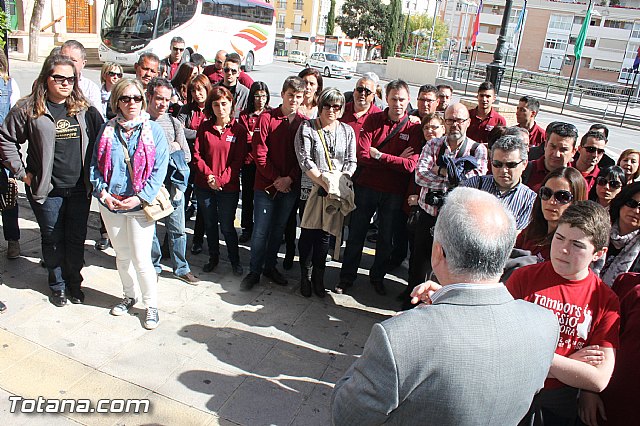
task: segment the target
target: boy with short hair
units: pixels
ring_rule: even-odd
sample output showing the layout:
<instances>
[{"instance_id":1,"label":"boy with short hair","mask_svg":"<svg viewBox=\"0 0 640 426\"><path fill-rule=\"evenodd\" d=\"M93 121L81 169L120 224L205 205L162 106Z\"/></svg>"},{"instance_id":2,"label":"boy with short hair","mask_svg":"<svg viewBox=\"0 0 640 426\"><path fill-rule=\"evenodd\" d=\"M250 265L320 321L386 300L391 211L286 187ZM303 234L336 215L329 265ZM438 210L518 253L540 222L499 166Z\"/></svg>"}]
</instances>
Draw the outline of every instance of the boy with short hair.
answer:
<instances>
[{"instance_id":1,"label":"boy with short hair","mask_svg":"<svg viewBox=\"0 0 640 426\"><path fill-rule=\"evenodd\" d=\"M520 424L558 424L573 424L577 415L577 394L580 389L599 392L607 386L614 367L615 350L618 345L619 319L619 303L616 296L588 266L606 253L610 228L609 216L604 208L591 201L579 201L572 204L561 217L552 240L550 261L520 268L513 273L505 284L515 299L520 298L547 308L557 315L560 326L560 335L553 362L545 386L535 398L529 412Z\"/></svg>"}]
</instances>

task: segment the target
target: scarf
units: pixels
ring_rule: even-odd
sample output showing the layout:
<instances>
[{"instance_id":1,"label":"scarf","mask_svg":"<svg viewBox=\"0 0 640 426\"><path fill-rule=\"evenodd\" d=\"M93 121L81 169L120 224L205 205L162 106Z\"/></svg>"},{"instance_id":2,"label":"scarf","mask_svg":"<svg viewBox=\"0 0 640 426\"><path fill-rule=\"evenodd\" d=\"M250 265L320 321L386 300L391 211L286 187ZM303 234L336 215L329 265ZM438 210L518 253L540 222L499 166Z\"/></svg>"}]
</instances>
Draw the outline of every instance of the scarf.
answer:
<instances>
[{"instance_id":1,"label":"scarf","mask_svg":"<svg viewBox=\"0 0 640 426\"><path fill-rule=\"evenodd\" d=\"M120 141L115 131L129 131L133 129L140 129L139 137L136 149L134 154L131 158L133 172L132 181L133 189L136 194L142 190L153 169L155 158L155 145L152 133L149 114L143 111L140 115L131 120L127 121L119 112L116 117L107 122L101 137L98 143L97 158L98 168L104 177L105 181L109 184L112 174L111 151L113 143L124 144L124 141Z\"/></svg>"},{"instance_id":2,"label":"scarf","mask_svg":"<svg viewBox=\"0 0 640 426\"><path fill-rule=\"evenodd\" d=\"M601 272L601 278L607 285L611 286L615 280L620 274L628 272L631 268L640 251L640 229L623 236L619 235L619 223L612 225L610 236L610 243L617 249L621 249L617 256L606 260L605 265Z\"/></svg>"}]
</instances>

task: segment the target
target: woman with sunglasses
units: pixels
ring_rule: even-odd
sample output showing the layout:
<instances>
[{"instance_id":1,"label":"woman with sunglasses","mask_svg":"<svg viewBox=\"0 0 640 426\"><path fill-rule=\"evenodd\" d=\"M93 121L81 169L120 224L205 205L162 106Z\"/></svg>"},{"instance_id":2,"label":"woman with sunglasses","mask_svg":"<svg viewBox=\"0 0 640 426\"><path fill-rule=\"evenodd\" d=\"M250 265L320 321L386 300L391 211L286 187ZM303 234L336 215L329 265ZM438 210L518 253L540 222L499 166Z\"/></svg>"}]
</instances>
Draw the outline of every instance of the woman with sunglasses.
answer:
<instances>
[{"instance_id":1,"label":"woman with sunglasses","mask_svg":"<svg viewBox=\"0 0 640 426\"><path fill-rule=\"evenodd\" d=\"M628 272L640 272L640 181L624 187L611 203L610 214L612 224L608 249L604 265L600 273L602 280L610 286L620 274Z\"/></svg>"},{"instance_id":2,"label":"woman with sunglasses","mask_svg":"<svg viewBox=\"0 0 640 426\"><path fill-rule=\"evenodd\" d=\"M271 109L269 105L270 99L270 95L268 87L266 83L257 81L252 84L250 89L246 108L240 113L239 120L247 132L247 152L241 172L242 200L242 205L241 222L242 232L239 238L239 243L246 243L250 241L253 229L253 210L254 188L256 169L253 157L251 144L252 136L260 114Z\"/></svg>"},{"instance_id":3,"label":"woman with sunglasses","mask_svg":"<svg viewBox=\"0 0 640 426\"><path fill-rule=\"evenodd\" d=\"M637 180L640 175L640 151L633 149L628 149L622 152L616 164L621 167L625 172L626 180L626 184L630 184Z\"/></svg>"},{"instance_id":4,"label":"woman with sunglasses","mask_svg":"<svg viewBox=\"0 0 640 426\"><path fill-rule=\"evenodd\" d=\"M83 95L78 85L78 74L72 60L63 55L52 55L46 59L30 95L20 100L7 116L0 131L0 155L4 166L26 185L26 194L40 228L43 260L48 270L49 287L52 293L51 302L58 307L66 305L67 299L74 303L83 303L84 297L81 287L83 279L81 272L84 261L84 248L90 204L91 184L89 180L89 166L95 140L103 123L101 114ZM27 142L26 161L22 161L18 146Z\"/></svg>"},{"instance_id":5,"label":"woman with sunglasses","mask_svg":"<svg viewBox=\"0 0 640 426\"><path fill-rule=\"evenodd\" d=\"M310 204L305 207L306 201L302 201L303 221L312 220L319 226L312 228L302 227L298 246L300 258L301 276L301 292L304 297L311 297L312 291L319 297L325 297L324 277L326 260L329 249L330 234L327 230L332 228L332 234L340 240L344 215L339 213L335 217L336 221L330 220L324 215L326 201L321 198L326 196L330 191L329 182L333 180L337 185L344 175L351 176L357 167L355 134L352 127L339 121L344 110L345 100L344 96L337 88L327 88L321 92L318 98L319 117L302 123L298 130L294 141L297 158L303 172L302 181L312 188L309 197ZM312 198L319 202L312 203Z\"/></svg>"},{"instance_id":6,"label":"woman with sunglasses","mask_svg":"<svg viewBox=\"0 0 640 426\"><path fill-rule=\"evenodd\" d=\"M531 214L531 222L519 235L516 241L515 247L521 249L528 250L533 254L545 260L550 260L550 251L551 241L561 215L573 201L582 201L587 199L586 182L579 171L571 167L564 167L551 172L544 178Z\"/></svg>"},{"instance_id":7,"label":"woman with sunglasses","mask_svg":"<svg viewBox=\"0 0 640 426\"><path fill-rule=\"evenodd\" d=\"M101 98L102 102L101 107L101 113L107 120L112 118L116 115L111 109L109 103L112 88L123 76L123 70L121 66L113 62L106 62L102 65L100 78L102 83L101 90Z\"/></svg>"},{"instance_id":8,"label":"woman with sunglasses","mask_svg":"<svg viewBox=\"0 0 640 426\"><path fill-rule=\"evenodd\" d=\"M201 124L198 130L194 150L193 164L195 165L195 193L198 199L198 205L203 213L209 251L209 262L202 267L205 273L213 271L219 263L219 229L222 233L227 247L228 256L235 276L243 275L243 269L240 263L238 237L234 225L234 220L239 199L240 185L239 175L246 154L247 134L243 127L234 117L234 102L232 93L225 86L214 86L206 101L205 112L209 119Z\"/></svg>"},{"instance_id":9,"label":"woman with sunglasses","mask_svg":"<svg viewBox=\"0 0 640 426\"><path fill-rule=\"evenodd\" d=\"M624 170L618 166L612 166L601 169L596 178L595 184L591 189L589 193L589 200L597 202L608 210L612 200L619 194L621 190L626 184L626 179Z\"/></svg>"},{"instance_id":10,"label":"woman with sunglasses","mask_svg":"<svg viewBox=\"0 0 640 426\"><path fill-rule=\"evenodd\" d=\"M165 134L160 125L151 120L146 110L146 101L141 83L135 79L123 78L114 86L110 103L117 115L106 123L96 143L91 166L91 180L94 189L93 194L99 201L99 209L116 255L116 265L122 283L124 296L121 302L112 307L111 314L115 316L125 315L136 303L136 287L139 287L146 310L144 328L155 329L159 322L156 272L150 255L155 231L155 222L148 220L142 208L144 203L153 203L166 177L169 158L169 149Z\"/></svg>"}]
</instances>

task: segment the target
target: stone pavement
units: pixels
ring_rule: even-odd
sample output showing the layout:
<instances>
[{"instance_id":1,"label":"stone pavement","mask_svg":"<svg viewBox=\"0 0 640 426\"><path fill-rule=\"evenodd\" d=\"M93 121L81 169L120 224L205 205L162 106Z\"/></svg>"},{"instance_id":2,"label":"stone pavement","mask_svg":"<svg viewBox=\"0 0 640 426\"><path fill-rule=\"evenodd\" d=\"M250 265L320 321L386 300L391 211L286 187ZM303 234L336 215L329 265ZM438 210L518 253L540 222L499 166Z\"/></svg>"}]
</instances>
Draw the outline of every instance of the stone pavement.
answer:
<instances>
[{"instance_id":1,"label":"stone pavement","mask_svg":"<svg viewBox=\"0 0 640 426\"><path fill-rule=\"evenodd\" d=\"M48 302L47 271L39 265L41 235L23 192L19 199L22 257L16 260L6 260L6 242L0 242L1 299L9 308L0 317L0 424L13 425L122 425L145 424L182 425L268 425L325 425L330 423L329 405L333 385L361 352L372 325L388 317L398 305L393 298L402 291L404 281L392 276L387 297L376 296L364 275L359 278L352 296L329 294L324 299L303 297L299 294L298 263L287 274L290 284L286 287L276 286L265 279L251 293L238 291L240 279L233 275L223 246L222 262L214 273L201 273L208 254L188 255L193 271L203 280L199 286L191 286L172 278L168 267L159 279L160 323L156 330L148 331L142 327L143 308L138 304L130 316L112 317L108 308L120 299L122 289L116 269L113 249L98 253L93 247L100 221L93 206L85 249L85 304L57 308ZM80 398L89 400L142 398L150 400L151 408L147 414L115 413L14 414L9 411L11 394L27 399ZM338 279L339 263L330 262L326 287L332 287ZM249 251L245 246L241 254L243 264L248 265ZM371 250L365 250L364 263L371 264Z\"/></svg>"}]
</instances>

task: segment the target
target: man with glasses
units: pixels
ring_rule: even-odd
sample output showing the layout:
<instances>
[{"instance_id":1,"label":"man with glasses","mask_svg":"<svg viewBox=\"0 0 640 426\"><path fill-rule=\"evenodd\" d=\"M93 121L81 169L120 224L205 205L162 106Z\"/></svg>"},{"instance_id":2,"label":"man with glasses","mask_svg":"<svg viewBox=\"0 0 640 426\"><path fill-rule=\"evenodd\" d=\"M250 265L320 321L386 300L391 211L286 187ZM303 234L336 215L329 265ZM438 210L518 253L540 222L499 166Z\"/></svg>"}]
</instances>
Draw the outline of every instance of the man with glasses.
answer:
<instances>
[{"instance_id":1,"label":"man with glasses","mask_svg":"<svg viewBox=\"0 0 640 426\"><path fill-rule=\"evenodd\" d=\"M557 122L552 126L548 126L547 140L544 146L544 156L534 161L530 161L523 175L522 182L537 193L541 186L544 179L548 173L557 169L570 166L577 149L576 145L578 134L576 127L572 124L561 122Z\"/></svg>"},{"instance_id":2,"label":"man with glasses","mask_svg":"<svg viewBox=\"0 0 640 426\"><path fill-rule=\"evenodd\" d=\"M167 78L170 80L174 77L178 69L182 63L186 62L186 56L184 55L185 47L185 40L181 37L177 36L172 38L170 45L170 54L160 62L160 76Z\"/></svg>"},{"instance_id":3,"label":"man with glasses","mask_svg":"<svg viewBox=\"0 0 640 426\"><path fill-rule=\"evenodd\" d=\"M588 131L582 138L578 151L580 155L575 162L575 168L581 172L587 183L587 194L595 184L596 180L600 171L599 165L598 164L605 152L606 142L607 142L605 137L602 133L595 131Z\"/></svg>"},{"instance_id":4,"label":"man with glasses","mask_svg":"<svg viewBox=\"0 0 640 426\"><path fill-rule=\"evenodd\" d=\"M516 136L506 135L496 140L491 149L491 165L492 175L473 176L460 185L479 189L490 193L496 196L514 216L518 232L529 224L533 204L537 194L521 182L521 177L527 165L527 147L523 140Z\"/></svg>"},{"instance_id":5,"label":"man with glasses","mask_svg":"<svg viewBox=\"0 0 640 426\"><path fill-rule=\"evenodd\" d=\"M411 112L411 116L415 116L421 119L428 113L432 113L436 111L438 104L438 89L434 86L430 84L427 84L420 87L419 90L417 100L417 108Z\"/></svg>"},{"instance_id":6,"label":"man with glasses","mask_svg":"<svg viewBox=\"0 0 640 426\"><path fill-rule=\"evenodd\" d=\"M479 85L477 96L477 107L469 111L470 117L470 123L468 127L467 134L470 138L477 142L487 144L489 134L494 127L499 126L506 126L506 119L496 111L492 107L495 100L495 89L491 82L485 81Z\"/></svg>"},{"instance_id":7,"label":"man with glasses","mask_svg":"<svg viewBox=\"0 0 640 426\"><path fill-rule=\"evenodd\" d=\"M224 64L227 54L227 52L223 50L219 50L216 54L214 64L209 65L204 68L203 73L205 75L210 79L212 86L224 80L224 71L223 73ZM254 81L248 74L241 70L238 77L238 81L246 87L250 88Z\"/></svg>"},{"instance_id":8,"label":"man with glasses","mask_svg":"<svg viewBox=\"0 0 640 426\"><path fill-rule=\"evenodd\" d=\"M101 92L99 86L91 80L83 77L82 72L86 64L86 50L82 43L75 40L68 40L61 46L60 54L69 57L74 63L78 76L78 86L84 95L89 101L98 111L102 111L101 107L102 103Z\"/></svg>"},{"instance_id":9,"label":"man with glasses","mask_svg":"<svg viewBox=\"0 0 640 426\"><path fill-rule=\"evenodd\" d=\"M345 105L345 109L340 121L351 126L354 130L357 141L359 139L361 130L366 118L371 114L382 111L374 103L376 84L374 80L368 76L364 76L357 81L353 94L353 100Z\"/></svg>"},{"instance_id":10,"label":"man with glasses","mask_svg":"<svg viewBox=\"0 0 640 426\"><path fill-rule=\"evenodd\" d=\"M439 112L444 113L449 105L450 105L453 93L453 87L445 84L437 85L438 93L438 104L435 111Z\"/></svg>"},{"instance_id":11,"label":"man with glasses","mask_svg":"<svg viewBox=\"0 0 640 426\"><path fill-rule=\"evenodd\" d=\"M158 76L158 69L160 60L158 56L150 52L145 53L141 54L136 64L134 64L134 68L137 80L140 81L146 91L146 89L148 84L153 78Z\"/></svg>"},{"instance_id":12,"label":"man with glasses","mask_svg":"<svg viewBox=\"0 0 640 426\"><path fill-rule=\"evenodd\" d=\"M229 89L233 96L235 105L234 115L237 119L241 111L245 109L248 101L249 89L239 82L238 78L240 71L241 57L235 53L231 53L226 56L223 69L224 75L223 81L218 84Z\"/></svg>"},{"instance_id":13,"label":"man with glasses","mask_svg":"<svg viewBox=\"0 0 640 426\"><path fill-rule=\"evenodd\" d=\"M516 112L516 119L519 127L527 129L529 133L529 146L532 147L543 145L545 140L545 131L536 123L535 119L537 116L540 108L540 104L538 100L529 96L524 96L519 99L519 103Z\"/></svg>"}]
</instances>

